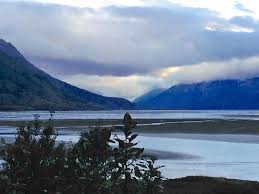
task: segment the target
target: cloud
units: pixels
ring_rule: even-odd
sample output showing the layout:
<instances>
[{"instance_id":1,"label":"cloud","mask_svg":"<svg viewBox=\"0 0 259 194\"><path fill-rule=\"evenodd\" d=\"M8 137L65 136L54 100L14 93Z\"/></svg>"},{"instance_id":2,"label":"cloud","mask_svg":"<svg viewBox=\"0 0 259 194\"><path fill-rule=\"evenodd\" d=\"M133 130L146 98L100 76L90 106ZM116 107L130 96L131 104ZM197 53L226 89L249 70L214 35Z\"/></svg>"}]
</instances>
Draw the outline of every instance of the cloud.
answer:
<instances>
[{"instance_id":1,"label":"cloud","mask_svg":"<svg viewBox=\"0 0 259 194\"><path fill-rule=\"evenodd\" d=\"M78 75L59 77L63 80L79 87L87 89L91 91L93 90L102 91L104 95L110 96L114 96L126 98L132 100L137 96L138 96L149 90L153 87L158 87L163 84L163 80L160 78L156 78L152 76L148 75L145 76L141 75L133 75L121 77L115 76L100 76L96 75L78 74Z\"/></svg>"},{"instance_id":2,"label":"cloud","mask_svg":"<svg viewBox=\"0 0 259 194\"><path fill-rule=\"evenodd\" d=\"M148 75L134 75L121 77L115 76L102 76L82 74L77 75L60 77L64 81L71 83L82 88L101 91L106 95L123 97L132 100L146 92L152 89L157 88L168 88L176 84L183 83L194 83L222 79L244 79L259 76L259 56L257 56L244 59L232 59L227 61L221 62L205 62L197 64L190 66L174 67L170 67L155 71Z\"/></svg>"},{"instance_id":3,"label":"cloud","mask_svg":"<svg viewBox=\"0 0 259 194\"><path fill-rule=\"evenodd\" d=\"M37 60L38 68L43 69L53 75L74 75L80 73L78 72L85 73L95 75L107 75L122 76L126 76L134 74L135 72L142 73L146 73L147 69L146 68L142 66L138 67L129 65L125 66L124 65L126 64L119 65L121 64L110 64L100 63L86 59L80 60L82 59L73 59L55 58L41 57L37 57L36 60ZM123 69L118 67L123 66Z\"/></svg>"},{"instance_id":4,"label":"cloud","mask_svg":"<svg viewBox=\"0 0 259 194\"><path fill-rule=\"evenodd\" d=\"M92 1L82 0L23 0L25 2L31 2L45 4L49 4L67 6L83 8L88 7L92 8L97 9L104 7L115 5L120 6L144 6L149 5L151 1L148 3L144 0L123 0L125 1L117 0L96 0ZM20 0L8 0L10 1L17 2L22 1Z\"/></svg>"},{"instance_id":5,"label":"cloud","mask_svg":"<svg viewBox=\"0 0 259 194\"><path fill-rule=\"evenodd\" d=\"M160 87L168 87L178 83L190 83L217 79L244 78L259 75L259 49L258 45L259 39L259 9L253 7L251 1L224 1L184 0L156 0L148 1L144 0L124 1L114 0L110 1L102 0L97 1L41 0L27 0L22 2L17 0L0 0L0 37L12 42L29 60L42 69L63 80L89 90L111 96L118 96L132 99L153 88Z\"/></svg>"},{"instance_id":6,"label":"cloud","mask_svg":"<svg viewBox=\"0 0 259 194\"><path fill-rule=\"evenodd\" d=\"M205 62L189 66L180 67L171 73L168 74L165 79L168 83L172 82L177 83L195 83L205 81L217 80L222 79L245 79L253 77L259 76L259 56L254 56L256 57L252 57L244 59L232 59L227 61L221 62ZM165 72L170 71L170 68L163 71Z\"/></svg>"},{"instance_id":7,"label":"cloud","mask_svg":"<svg viewBox=\"0 0 259 194\"><path fill-rule=\"evenodd\" d=\"M230 18L237 15L242 16L248 14L251 16L257 17L259 13L258 12L259 8L258 7L258 2L251 0L227 0L229 1L221 0L214 1L208 0L122 0L124 1L118 0L96 0L92 1L80 0L73 1L69 0L23 0L25 2L30 2L46 4L61 5L76 7L82 8L89 7L87 8L99 9L110 6L127 7L137 7L150 6L148 7L157 6L169 6L176 3L186 7L203 8L218 12L221 17ZM18 2L22 0L10 0L8 1Z\"/></svg>"},{"instance_id":8,"label":"cloud","mask_svg":"<svg viewBox=\"0 0 259 194\"><path fill-rule=\"evenodd\" d=\"M172 66L183 66L206 61L217 61L254 56L259 53L259 47L255 44L259 41L258 28L258 23L253 23L248 27L240 23L218 17L217 13L207 9L184 7L171 3L166 6L118 6L104 7L99 9L70 7L47 4L17 2L15 3L1 2L0 11L0 36L10 41L15 45L35 64L52 74L76 74L81 73L97 75L106 75L125 76L142 73L147 74L155 70ZM205 29L214 26L213 32Z\"/></svg>"},{"instance_id":9,"label":"cloud","mask_svg":"<svg viewBox=\"0 0 259 194\"><path fill-rule=\"evenodd\" d=\"M183 6L197 8L204 8L217 12L219 16L226 19L230 19L235 16L244 16L248 15L254 18L255 18L259 19L259 3L258 1L250 0L219 0L215 1L209 0L167 0L173 3L177 3Z\"/></svg>"},{"instance_id":10,"label":"cloud","mask_svg":"<svg viewBox=\"0 0 259 194\"><path fill-rule=\"evenodd\" d=\"M243 4L239 2L235 2L235 8L241 11L250 13L254 13L255 12L245 7L244 4Z\"/></svg>"}]
</instances>

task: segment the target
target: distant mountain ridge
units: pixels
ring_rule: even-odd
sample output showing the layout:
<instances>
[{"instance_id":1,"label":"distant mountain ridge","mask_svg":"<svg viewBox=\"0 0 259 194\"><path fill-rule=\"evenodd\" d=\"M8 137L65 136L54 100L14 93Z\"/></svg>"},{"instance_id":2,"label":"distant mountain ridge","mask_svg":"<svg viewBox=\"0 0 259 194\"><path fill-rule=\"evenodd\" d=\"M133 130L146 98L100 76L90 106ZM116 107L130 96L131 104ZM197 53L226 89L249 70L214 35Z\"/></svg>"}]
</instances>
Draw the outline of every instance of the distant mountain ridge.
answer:
<instances>
[{"instance_id":1,"label":"distant mountain ridge","mask_svg":"<svg viewBox=\"0 0 259 194\"><path fill-rule=\"evenodd\" d=\"M136 98L133 102L137 104L141 104L146 102L155 97L167 89L161 88L156 88Z\"/></svg>"},{"instance_id":2,"label":"distant mountain ridge","mask_svg":"<svg viewBox=\"0 0 259 194\"><path fill-rule=\"evenodd\" d=\"M1 51L10 57L18 58L22 58L24 59L23 55L10 43L5 41L2 39L0 39L0 51Z\"/></svg>"},{"instance_id":3,"label":"distant mountain ridge","mask_svg":"<svg viewBox=\"0 0 259 194\"><path fill-rule=\"evenodd\" d=\"M76 87L54 78L36 67L29 62L24 57L12 44L0 39L0 110L48 110L52 109L57 110L87 110L110 109L130 109L134 108L134 104L127 100L121 98L107 97L90 92Z\"/></svg>"},{"instance_id":4,"label":"distant mountain ridge","mask_svg":"<svg viewBox=\"0 0 259 194\"><path fill-rule=\"evenodd\" d=\"M221 80L191 84L182 84L176 85L168 89L156 96L144 102L137 103L138 107L143 107L147 109L185 109L196 110L201 109L205 110L214 109L218 110L229 109L243 110L246 109L259 109L259 77L243 80Z\"/></svg>"}]
</instances>

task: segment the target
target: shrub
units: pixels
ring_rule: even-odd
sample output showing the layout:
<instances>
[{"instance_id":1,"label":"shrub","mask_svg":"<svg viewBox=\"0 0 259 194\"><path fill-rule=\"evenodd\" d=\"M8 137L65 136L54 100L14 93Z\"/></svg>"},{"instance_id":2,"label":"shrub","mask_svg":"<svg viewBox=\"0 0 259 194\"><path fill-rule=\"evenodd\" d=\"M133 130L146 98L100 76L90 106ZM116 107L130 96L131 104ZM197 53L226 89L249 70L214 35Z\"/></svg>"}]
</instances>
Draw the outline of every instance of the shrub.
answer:
<instances>
[{"instance_id":1,"label":"shrub","mask_svg":"<svg viewBox=\"0 0 259 194\"><path fill-rule=\"evenodd\" d=\"M163 191L162 182L163 178L159 170L160 167L154 167L154 160L148 160L140 157L144 151L144 148L138 148L136 147L138 143L134 142L138 135L132 132L137 124L131 117L129 113L125 113L123 121L124 126L121 129L123 133L123 137L119 138L117 134L115 140L118 144L118 148L114 148L114 162L116 171L113 174L112 180L115 181L115 185L118 186L115 190L117 193L132 194L142 193L151 194L159 193Z\"/></svg>"},{"instance_id":2,"label":"shrub","mask_svg":"<svg viewBox=\"0 0 259 194\"><path fill-rule=\"evenodd\" d=\"M109 129L96 128L91 130L83 132L80 137L79 141L75 144L69 153L66 167L65 167L64 172L65 178L69 181L69 185L68 192L85 193L105 193L109 191L109 178L111 173L112 153L112 148L109 144L110 140L111 132Z\"/></svg>"},{"instance_id":3,"label":"shrub","mask_svg":"<svg viewBox=\"0 0 259 194\"><path fill-rule=\"evenodd\" d=\"M65 154L64 145L62 144L55 146L55 142L56 136L55 131L52 125L52 116L49 120L48 127L42 128L39 119L38 121L39 116L35 114L35 119L34 123L28 126L18 128L17 135L14 144L6 144L5 148L2 152L2 157L5 162L3 165L3 170L1 171L2 181L7 182L7 187L9 192L14 191L21 193L52 193L58 191L58 179L65 163Z\"/></svg>"},{"instance_id":4,"label":"shrub","mask_svg":"<svg viewBox=\"0 0 259 194\"><path fill-rule=\"evenodd\" d=\"M0 189L1 193L63 193L110 194L155 194L163 191L162 183L163 181L159 168L154 166L154 161L142 157L144 148L137 148L136 139L138 135L132 132L136 126L136 123L127 112L123 120L122 134L116 134L111 139L111 129L98 127L82 132L79 141L71 146L62 144L56 142L57 135L53 127L52 113L46 127L42 127L39 116L35 114L35 121L31 125L24 127L18 129L14 144L5 144L5 148L1 154L5 163L0 173Z\"/></svg>"}]
</instances>

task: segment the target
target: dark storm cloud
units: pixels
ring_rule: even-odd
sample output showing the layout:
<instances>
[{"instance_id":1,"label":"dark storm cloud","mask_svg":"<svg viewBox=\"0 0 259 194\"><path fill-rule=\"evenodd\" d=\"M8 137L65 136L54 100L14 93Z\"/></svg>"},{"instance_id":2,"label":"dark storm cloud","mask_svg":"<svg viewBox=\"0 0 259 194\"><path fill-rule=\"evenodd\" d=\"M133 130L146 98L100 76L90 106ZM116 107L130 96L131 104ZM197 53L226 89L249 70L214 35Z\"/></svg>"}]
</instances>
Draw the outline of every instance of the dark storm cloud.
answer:
<instances>
[{"instance_id":1,"label":"dark storm cloud","mask_svg":"<svg viewBox=\"0 0 259 194\"><path fill-rule=\"evenodd\" d=\"M85 60L69 59L65 59L61 58L59 59L55 58L41 57L36 57L34 58L30 58L31 61L37 61L37 66L42 69L43 69L49 73L57 72L55 74L59 75L63 75L67 76L76 74L80 73L81 74L94 74L103 75L125 76L127 76L133 74L137 72L143 73L147 73L148 72L146 68L144 68L138 67L140 68L133 67L129 65L124 67L125 68L117 68L123 65L117 64L116 65L110 64L104 64L84 59Z\"/></svg>"},{"instance_id":2,"label":"dark storm cloud","mask_svg":"<svg viewBox=\"0 0 259 194\"><path fill-rule=\"evenodd\" d=\"M241 59L250 57L255 56L259 54L259 47L257 46L259 41L259 33L235 33L224 31L204 31L196 40L197 49L203 50L203 55L207 57L202 60L223 61L232 58L237 58Z\"/></svg>"},{"instance_id":3,"label":"dark storm cloud","mask_svg":"<svg viewBox=\"0 0 259 194\"><path fill-rule=\"evenodd\" d=\"M225 60L233 58L245 58L255 56L259 54L259 47L257 46L259 41L259 22L253 18L248 16L238 16L234 17L229 20L218 18L216 12L212 12L206 9L180 7L176 5L168 9L160 8L151 8L147 9L138 7L121 9L117 7L111 7L110 9L115 14L119 14L120 16L149 18L150 22L154 25L160 22L159 26L161 31L176 32L178 27L182 32L181 41L191 44L198 51L200 55L195 55L192 57L184 58L184 54L188 49L181 48L181 44L176 45L183 52L179 61L177 61L175 57L170 64L174 64L183 65L197 63L204 61ZM239 31L239 32L235 31L235 26L233 26L231 31L231 25L237 25L237 27L244 28L251 28L251 33ZM203 28L212 23L216 23L220 27L210 31ZM240 9L248 11L242 4L236 2L236 6ZM172 33L172 36L179 35L176 33ZM174 47L172 42L171 47ZM227 26L230 28L226 30Z\"/></svg>"},{"instance_id":4,"label":"dark storm cloud","mask_svg":"<svg viewBox=\"0 0 259 194\"><path fill-rule=\"evenodd\" d=\"M53 71L56 74L86 74L123 76L132 74L147 73L167 67L174 66L190 65L207 61L221 61L233 58L240 58L251 57L259 54L259 48L257 44L259 40L258 29L258 21L248 17L236 17L229 20L218 17L217 13L204 9L183 7L172 4L166 7L107 7L99 10L75 8L45 4L29 3L11 3L0 1L0 37L10 41L22 51L33 62L49 72ZM245 32L246 28L251 29L251 33ZM240 9L245 9L240 5L236 5ZM206 30L208 26L211 31Z\"/></svg>"},{"instance_id":5,"label":"dark storm cloud","mask_svg":"<svg viewBox=\"0 0 259 194\"><path fill-rule=\"evenodd\" d=\"M217 18L217 12L212 11L205 8L199 8L183 7L177 4L170 4L170 6L166 7L132 7L125 7L123 8L115 6L110 6L103 9L107 11L108 11L114 15L116 15L122 17L134 17L138 18L147 19L151 21L154 20L159 20L160 22L167 21L173 21L177 20L177 24L182 22L191 24L194 20L196 24L201 24L205 21L209 21L208 20ZM189 16L194 16L192 17Z\"/></svg>"}]
</instances>

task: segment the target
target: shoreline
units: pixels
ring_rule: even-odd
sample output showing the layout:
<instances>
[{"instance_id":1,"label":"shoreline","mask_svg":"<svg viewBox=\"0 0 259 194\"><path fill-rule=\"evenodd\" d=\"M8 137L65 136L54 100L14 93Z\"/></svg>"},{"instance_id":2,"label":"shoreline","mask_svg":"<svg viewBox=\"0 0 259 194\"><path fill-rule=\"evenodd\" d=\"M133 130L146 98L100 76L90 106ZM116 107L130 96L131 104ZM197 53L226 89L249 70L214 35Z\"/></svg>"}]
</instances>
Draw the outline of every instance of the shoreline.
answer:
<instances>
[{"instance_id":1,"label":"shoreline","mask_svg":"<svg viewBox=\"0 0 259 194\"><path fill-rule=\"evenodd\" d=\"M220 177L216 177L194 176L187 176L187 177L165 180L164 186L165 188L165 194L220 194L258 194L259 186L259 182L253 181L233 179L231 179Z\"/></svg>"},{"instance_id":2,"label":"shoreline","mask_svg":"<svg viewBox=\"0 0 259 194\"><path fill-rule=\"evenodd\" d=\"M137 119L135 120L138 124L137 127L133 130L137 133L145 133L168 134L182 133L187 134L240 134L255 135L259 135L259 120L245 120L237 119L239 120L227 119ZM91 126L100 126L109 128L115 126L122 126L122 121L118 119L65 119L63 120L52 120L55 128L64 130L81 131L90 127ZM27 125L31 121L14 121L0 120L0 128L7 127L17 127ZM46 124L47 120L42 120L43 125Z\"/></svg>"},{"instance_id":3,"label":"shoreline","mask_svg":"<svg viewBox=\"0 0 259 194\"><path fill-rule=\"evenodd\" d=\"M154 133L139 133L139 136L152 137L157 137L175 139L195 140L204 141L213 141L218 142L237 143L242 143L255 144L259 144L259 135L257 134L203 134L205 133L201 134L195 133L196 134L184 133L164 133L160 134Z\"/></svg>"}]
</instances>

